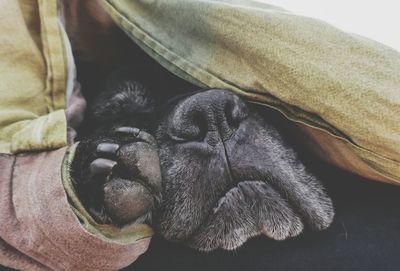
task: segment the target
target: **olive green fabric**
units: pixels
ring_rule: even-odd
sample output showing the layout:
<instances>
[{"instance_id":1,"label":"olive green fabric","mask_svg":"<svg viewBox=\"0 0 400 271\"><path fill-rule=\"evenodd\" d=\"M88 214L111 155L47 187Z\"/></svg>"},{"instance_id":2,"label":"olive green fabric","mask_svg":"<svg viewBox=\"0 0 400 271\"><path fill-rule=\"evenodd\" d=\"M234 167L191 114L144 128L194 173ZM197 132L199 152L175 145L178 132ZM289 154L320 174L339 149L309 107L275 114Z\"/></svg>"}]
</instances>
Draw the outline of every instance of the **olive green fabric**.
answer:
<instances>
[{"instance_id":1,"label":"olive green fabric","mask_svg":"<svg viewBox=\"0 0 400 271\"><path fill-rule=\"evenodd\" d=\"M99 224L94 220L84 207L78 197L74 188L70 174L71 163L72 163L75 153L76 148L79 143L75 143L69 147L64 157L62 168L62 179L65 190L67 194L69 202L73 211L80 220L83 226L90 232L107 240L117 241L124 244L128 244L144 238L151 237L153 234L151 227L145 224L137 224L127 225L122 228L113 225Z\"/></svg>"},{"instance_id":2,"label":"olive green fabric","mask_svg":"<svg viewBox=\"0 0 400 271\"><path fill-rule=\"evenodd\" d=\"M374 41L344 32L319 20L296 15L277 7L252 1L164 0L156 1L102 0L106 9L116 22L133 40L162 65L179 76L200 86L230 89L251 101L275 108L280 111L289 119L325 132L334 140L340 140L347 153L353 154L382 180L400 182L400 53ZM362 167L351 167L352 171L368 177Z\"/></svg>"},{"instance_id":3,"label":"olive green fabric","mask_svg":"<svg viewBox=\"0 0 400 271\"><path fill-rule=\"evenodd\" d=\"M68 65L66 54L67 44L61 28L62 8L57 0L0 0L0 204L0 265L25 270L118 270L129 265L147 250L153 230L147 225L131 225L121 228L110 225L99 225L92 219L79 201L71 183L69 168L76 144L67 150L67 126L65 106L67 88L67 68L75 68ZM73 134L73 129L79 122L85 103L78 93L79 88L77 84L74 92L69 94L69 101L67 111L70 122L69 133Z\"/></svg>"},{"instance_id":4,"label":"olive green fabric","mask_svg":"<svg viewBox=\"0 0 400 271\"><path fill-rule=\"evenodd\" d=\"M0 92L0 153L13 153L25 151L59 148L66 145L67 126L64 112L65 102L66 68L65 52L62 37L57 20L57 1L17 0L1 0L0 5Z\"/></svg>"}]
</instances>

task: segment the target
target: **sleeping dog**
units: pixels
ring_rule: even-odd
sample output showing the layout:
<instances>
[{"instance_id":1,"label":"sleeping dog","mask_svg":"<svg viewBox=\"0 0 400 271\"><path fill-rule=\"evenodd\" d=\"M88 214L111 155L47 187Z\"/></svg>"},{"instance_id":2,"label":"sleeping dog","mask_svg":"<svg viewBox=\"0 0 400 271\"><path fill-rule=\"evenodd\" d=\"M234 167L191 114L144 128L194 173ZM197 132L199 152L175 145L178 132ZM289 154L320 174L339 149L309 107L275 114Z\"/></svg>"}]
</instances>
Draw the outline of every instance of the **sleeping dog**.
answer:
<instances>
[{"instance_id":1,"label":"sleeping dog","mask_svg":"<svg viewBox=\"0 0 400 271\"><path fill-rule=\"evenodd\" d=\"M82 139L78 146L72 167L75 186L84 205L99 223L110 223L121 226L133 223L149 223L167 240L184 243L199 250L208 251L219 248L231 250L241 246L248 238L258 235L264 235L273 239L280 240L300 234L305 227L314 230L322 230L328 227L332 221L334 213L331 201L317 178L307 170L292 148L284 139L265 114L229 91L217 89L183 92L144 86L136 81L129 72L124 71L112 76L105 88L95 99L90 108L87 119L91 126L90 133Z\"/></svg>"}]
</instances>

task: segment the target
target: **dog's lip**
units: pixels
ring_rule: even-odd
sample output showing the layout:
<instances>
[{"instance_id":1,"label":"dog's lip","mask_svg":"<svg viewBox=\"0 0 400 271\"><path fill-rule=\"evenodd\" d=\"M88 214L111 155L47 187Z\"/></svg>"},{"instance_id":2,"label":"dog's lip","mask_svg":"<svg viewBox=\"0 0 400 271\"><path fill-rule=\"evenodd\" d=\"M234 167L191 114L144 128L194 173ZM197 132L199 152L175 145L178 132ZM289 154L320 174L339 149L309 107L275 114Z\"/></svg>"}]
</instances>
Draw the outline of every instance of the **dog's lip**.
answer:
<instances>
[{"instance_id":1,"label":"dog's lip","mask_svg":"<svg viewBox=\"0 0 400 271\"><path fill-rule=\"evenodd\" d=\"M212 209L212 215L216 215L219 211L221 207L226 201L227 198L230 197L231 193L236 189L237 189L237 185L231 188L221 197L219 199Z\"/></svg>"},{"instance_id":2,"label":"dog's lip","mask_svg":"<svg viewBox=\"0 0 400 271\"><path fill-rule=\"evenodd\" d=\"M210 206L212 206L209 212L210 213L205 214L203 218L202 217L202 222L194 229L190 235L186 237L187 240L191 240L202 231L204 230L205 225L209 220L213 220L213 217L216 217L221 212L219 212L226 200L230 198L235 190L240 189L240 185L245 182L252 181L262 181L258 179L253 180L244 178L243 180L238 181L237 180L233 186L229 187L219 196L217 201L214 201L216 202Z\"/></svg>"},{"instance_id":3,"label":"dog's lip","mask_svg":"<svg viewBox=\"0 0 400 271\"><path fill-rule=\"evenodd\" d=\"M213 206L214 206L211 211L211 215L216 215L219 211L228 198L232 197L232 194L237 190L242 190L241 185L247 182L264 182L261 180L257 179L253 180L246 179L236 182L234 186L229 188L218 200Z\"/></svg>"},{"instance_id":4,"label":"dog's lip","mask_svg":"<svg viewBox=\"0 0 400 271\"><path fill-rule=\"evenodd\" d=\"M235 185L226 190L226 191L219 199L214 205L209 214L205 216L202 222L191 235L188 239L189 244L193 242L196 238L204 232L210 229L210 226L213 227L213 221L224 212L223 207L227 200L231 199L238 200L242 200L242 193L237 193L235 196L234 194L239 190L243 192L243 188L242 185L249 182L262 183L266 182L261 179L243 179L243 180L236 182ZM252 237L259 235L260 233L259 231L255 231L253 234L249 235L246 239L247 240ZM208 249L204 249L201 247L195 247L200 250L208 251ZM230 249L235 249L235 247ZM237 245L240 246L241 244ZM243 242L244 243L245 239Z\"/></svg>"}]
</instances>

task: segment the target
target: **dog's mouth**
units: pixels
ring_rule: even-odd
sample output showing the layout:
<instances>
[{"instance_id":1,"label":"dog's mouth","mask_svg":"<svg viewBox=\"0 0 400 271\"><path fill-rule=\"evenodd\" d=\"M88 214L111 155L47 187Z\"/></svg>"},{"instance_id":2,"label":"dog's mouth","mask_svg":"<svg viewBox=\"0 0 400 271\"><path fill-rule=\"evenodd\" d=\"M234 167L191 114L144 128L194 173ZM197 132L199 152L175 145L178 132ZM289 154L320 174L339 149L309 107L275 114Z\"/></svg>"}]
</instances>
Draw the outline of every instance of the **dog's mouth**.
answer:
<instances>
[{"instance_id":1,"label":"dog's mouth","mask_svg":"<svg viewBox=\"0 0 400 271\"><path fill-rule=\"evenodd\" d=\"M168 236L167 239L183 242L197 249L206 251L211 250L207 246L199 245L196 241L192 241L197 239L206 232L223 230L230 221L225 221L224 217L230 217L240 223L240 213L235 211L242 206L247 209L256 209L252 206L248 202L251 197L254 205L261 197L257 192L257 186L266 185L268 178L268 174L267 169L263 169L248 167L243 168L232 165L230 160L232 155L230 150L226 147L229 142L223 142L223 148L221 158L223 160L226 176L224 181L225 187L215 194L214 193L205 201L203 206L193 206L191 212L201 214L199 223L187 223L186 234L178 237L179 238ZM260 234L262 230L259 226L254 225L250 235L246 236L243 242L223 248L227 249L234 249L249 238ZM253 213L251 219L257 221L257 214ZM208 236L217 236L217 234L208 234ZM235 140L241 139L237 134ZM215 243L216 248L222 245ZM205 212L200 209L206 207ZM218 190L217 186L215 189Z\"/></svg>"},{"instance_id":2,"label":"dog's mouth","mask_svg":"<svg viewBox=\"0 0 400 271\"><path fill-rule=\"evenodd\" d=\"M224 219L228 217L237 220L240 215L240 208L251 209L256 210L257 201L261 199L260 195L256 192L259 186L266 185L266 182L259 180L243 180L235 183L235 185L228 188L214 203L208 214L205 215L201 223L193 231L188 239L190 244L205 232L215 227L215 228L219 227L223 229L225 223L230 223ZM255 227L251 236L246 237L246 240L251 237L258 235L262 232L262 229ZM204 250L209 250L206 248L195 245L197 249ZM252 204L244 199L245 197L253 200ZM233 249L238 246L233 246L224 249ZM255 212L253 218L257 220ZM219 222L223 221L222 224Z\"/></svg>"},{"instance_id":3,"label":"dog's mouth","mask_svg":"<svg viewBox=\"0 0 400 271\"><path fill-rule=\"evenodd\" d=\"M263 182L255 180L248 180L244 181L241 181L237 182L234 186L226 190L222 197L221 196L212 209L210 215L213 216L217 215L221 210L222 207L226 204L230 204L236 195L240 196L243 192L244 185L248 182L254 182L254 183L258 182L263 183Z\"/></svg>"},{"instance_id":4,"label":"dog's mouth","mask_svg":"<svg viewBox=\"0 0 400 271\"><path fill-rule=\"evenodd\" d=\"M209 251L218 248L222 248L228 250L232 250L238 248L249 239L258 235L263 234L269 235L268 228L260 224L259 210L262 205L262 195L259 189L267 184L263 181L257 180L238 181L235 186L228 189L222 197L218 199L214 206L209 213L187 241L187 245L202 251Z\"/></svg>"}]
</instances>

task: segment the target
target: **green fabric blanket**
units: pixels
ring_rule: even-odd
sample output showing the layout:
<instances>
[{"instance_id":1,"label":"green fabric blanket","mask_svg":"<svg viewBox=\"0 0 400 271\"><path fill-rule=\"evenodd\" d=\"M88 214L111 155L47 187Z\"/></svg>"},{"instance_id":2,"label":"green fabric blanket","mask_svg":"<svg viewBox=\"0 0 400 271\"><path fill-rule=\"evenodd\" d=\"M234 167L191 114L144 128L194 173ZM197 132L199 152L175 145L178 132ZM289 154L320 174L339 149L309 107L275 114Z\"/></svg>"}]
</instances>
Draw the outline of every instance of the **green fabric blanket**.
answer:
<instances>
[{"instance_id":1,"label":"green fabric blanket","mask_svg":"<svg viewBox=\"0 0 400 271\"><path fill-rule=\"evenodd\" d=\"M330 139L336 148L320 146L330 161L364 176L391 182L400 182L400 53L377 42L341 31L321 21L297 15L273 6L253 1L163 0L159 1L104 0L104 6L115 20L138 45L165 67L177 75L200 86L230 89L251 101L275 108L284 114L289 119L317 130L321 134L310 138L318 145L330 145Z\"/></svg>"},{"instance_id":2,"label":"green fabric blanket","mask_svg":"<svg viewBox=\"0 0 400 271\"><path fill-rule=\"evenodd\" d=\"M305 135L307 144L322 157L337 165L369 178L400 184L400 53L370 40L343 32L320 21L295 15L276 7L252 1L168 0L99 0L121 28L152 57L175 74L200 86L230 89L252 102L265 105L280 111L300 128L296 133ZM67 123L65 106L79 118L83 109L75 104L67 93L69 60L66 39L60 23L61 3L73 1L35 0L2 0L0 6L0 149L0 221L5 221L0 228L0 264L23 270L115 270L127 266L147 249L152 231L148 225L134 225L121 228L97 224L88 214L76 197L69 175L69 165L74 153L74 145L67 152Z\"/></svg>"}]
</instances>

